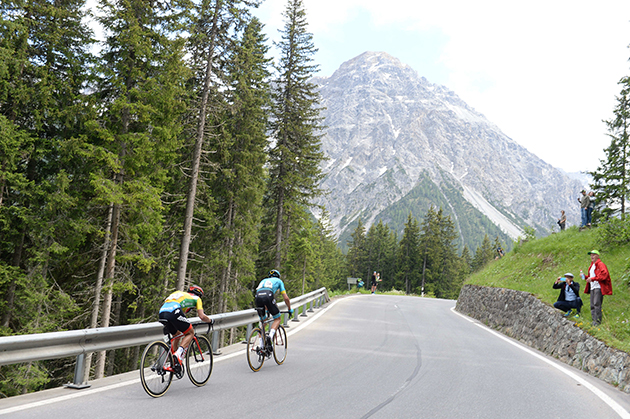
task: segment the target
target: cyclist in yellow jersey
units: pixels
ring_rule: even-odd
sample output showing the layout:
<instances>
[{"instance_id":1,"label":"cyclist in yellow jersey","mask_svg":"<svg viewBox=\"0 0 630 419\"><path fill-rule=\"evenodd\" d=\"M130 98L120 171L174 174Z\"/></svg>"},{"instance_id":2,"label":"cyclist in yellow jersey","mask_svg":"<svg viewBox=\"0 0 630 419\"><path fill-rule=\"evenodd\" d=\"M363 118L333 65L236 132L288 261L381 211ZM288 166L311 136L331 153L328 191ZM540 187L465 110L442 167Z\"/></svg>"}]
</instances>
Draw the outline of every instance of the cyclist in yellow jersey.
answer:
<instances>
[{"instance_id":1,"label":"cyclist in yellow jersey","mask_svg":"<svg viewBox=\"0 0 630 419\"><path fill-rule=\"evenodd\" d=\"M175 353L176 358L180 365L188 347L194 336L194 328L185 315L189 311L194 308L197 310L197 314L202 321L212 324L213 320L204 313L201 298L204 294L202 288L195 285L191 285L187 292L177 291L169 295L160 309L159 316L159 320L168 330L173 336L179 331L184 334Z\"/></svg>"}]
</instances>

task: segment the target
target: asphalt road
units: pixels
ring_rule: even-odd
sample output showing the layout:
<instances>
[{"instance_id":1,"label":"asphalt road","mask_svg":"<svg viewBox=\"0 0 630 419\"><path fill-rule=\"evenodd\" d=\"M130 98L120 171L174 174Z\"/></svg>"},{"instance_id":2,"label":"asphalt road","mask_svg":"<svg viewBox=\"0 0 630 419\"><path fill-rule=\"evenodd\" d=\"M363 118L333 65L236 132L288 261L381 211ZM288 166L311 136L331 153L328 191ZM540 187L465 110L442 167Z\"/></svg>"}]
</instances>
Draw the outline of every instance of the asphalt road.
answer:
<instances>
[{"instance_id":1,"label":"asphalt road","mask_svg":"<svg viewBox=\"0 0 630 419\"><path fill-rule=\"evenodd\" d=\"M0 415L11 419L34 418L58 419L199 417L204 418L449 418L537 418L630 418L630 396L604 383L504 337L453 311L454 301L399 296L361 295L338 299L289 329L289 350L286 362L279 366L269 359L258 373L251 372L247 364L243 344L224 350L223 355L216 357L213 374L205 388L194 387L186 377L176 381L162 398L154 399L146 395L139 382L137 372L94 382L88 390L59 389L0 401Z\"/></svg>"}]
</instances>

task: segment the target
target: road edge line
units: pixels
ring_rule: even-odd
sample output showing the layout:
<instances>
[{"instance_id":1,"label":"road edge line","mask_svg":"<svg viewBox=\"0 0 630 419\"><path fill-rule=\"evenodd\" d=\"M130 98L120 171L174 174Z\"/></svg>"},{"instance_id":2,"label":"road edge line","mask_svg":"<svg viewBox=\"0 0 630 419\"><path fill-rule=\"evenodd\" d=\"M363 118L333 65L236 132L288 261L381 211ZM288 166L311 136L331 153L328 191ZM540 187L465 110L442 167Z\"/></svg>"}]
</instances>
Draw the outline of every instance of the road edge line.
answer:
<instances>
[{"instance_id":1,"label":"road edge line","mask_svg":"<svg viewBox=\"0 0 630 419\"><path fill-rule=\"evenodd\" d=\"M583 386L592 392L618 414L622 419L630 419L630 413L626 410L609 396L599 389L587 381L570 370L566 366L560 365L521 343L514 340L494 330L472 318L456 311L454 306L451 311L467 320L477 326L493 334L503 340L545 362L576 381Z\"/></svg>"}]
</instances>

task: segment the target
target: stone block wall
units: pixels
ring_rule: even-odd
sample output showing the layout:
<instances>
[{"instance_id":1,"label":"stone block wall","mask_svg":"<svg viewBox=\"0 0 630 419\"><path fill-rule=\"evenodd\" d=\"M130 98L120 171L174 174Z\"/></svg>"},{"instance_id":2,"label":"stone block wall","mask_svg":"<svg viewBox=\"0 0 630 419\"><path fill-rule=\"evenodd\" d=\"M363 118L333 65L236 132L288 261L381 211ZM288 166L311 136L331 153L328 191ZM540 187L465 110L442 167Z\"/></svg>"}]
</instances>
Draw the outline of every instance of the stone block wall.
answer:
<instances>
[{"instance_id":1,"label":"stone block wall","mask_svg":"<svg viewBox=\"0 0 630 419\"><path fill-rule=\"evenodd\" d=\"M456 310L478 320L486 325L522 342L563 362L618 387L622 391L630 394L630 354L610 347L590 335L562 316L560 311L541 301L530 293L508 289L465 285L462 289L456 305Z\"/></svg>"}]
</instances>

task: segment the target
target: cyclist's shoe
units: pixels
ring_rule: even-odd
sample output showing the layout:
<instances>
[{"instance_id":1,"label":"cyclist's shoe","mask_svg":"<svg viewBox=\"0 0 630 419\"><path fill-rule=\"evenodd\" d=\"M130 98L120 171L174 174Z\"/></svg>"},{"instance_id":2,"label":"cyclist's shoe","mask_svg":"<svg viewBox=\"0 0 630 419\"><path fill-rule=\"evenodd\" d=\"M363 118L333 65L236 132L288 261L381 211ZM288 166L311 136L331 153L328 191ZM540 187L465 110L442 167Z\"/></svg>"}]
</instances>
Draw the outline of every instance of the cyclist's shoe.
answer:
<instances>
[{"instance_id":1,"label":"cyclist's shoe","mask_svg":"<svg viewBox=\"0 0 630 419\"><path fill-rule=\"evenodd\" d=\"M271 348L272 346L272 341L269 335L266 335L266 338L265 345L267 348Z\"/></svg>"},{"instance_id":2,"label":"cyclist's shoe","mask_svg":"<svg viewBox=\"0 0 630 419\"><path fill-rule=\"evenodd\" d=\"M177 378L182 378L184 372L182 360L175 354L173 354L174 370L174 372Z\"/></svg>"}]
</instances>

